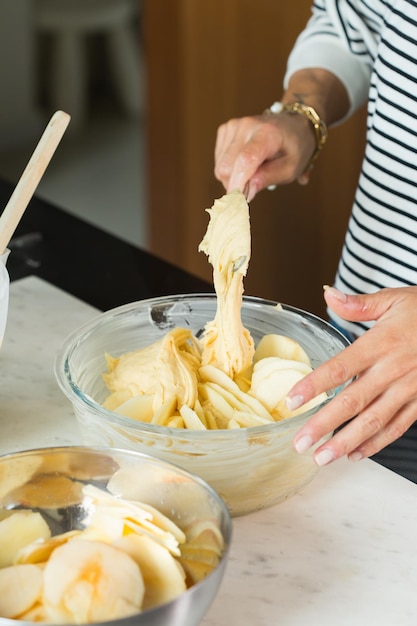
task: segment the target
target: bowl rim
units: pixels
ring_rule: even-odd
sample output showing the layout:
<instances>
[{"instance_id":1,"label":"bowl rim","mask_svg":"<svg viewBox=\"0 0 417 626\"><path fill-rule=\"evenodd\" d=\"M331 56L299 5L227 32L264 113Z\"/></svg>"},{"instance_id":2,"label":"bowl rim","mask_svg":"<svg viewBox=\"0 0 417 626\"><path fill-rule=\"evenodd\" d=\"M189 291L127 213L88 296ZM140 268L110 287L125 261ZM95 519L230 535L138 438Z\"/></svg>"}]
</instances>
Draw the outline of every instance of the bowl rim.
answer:
<instances>
[{"instance_id":1,"label":"bowl rim","mask_svg":"<svg viewBox=\"0 0 417 626\"><path fill-rule=\"evenodd\" d=\"M128 617L96 623L100 626L124 625L135 625L138 615L150 617L163 607L168 607L175 604L179 597L193 594L210 578L218 574L219 568L225 569L229 557L233 536L233 520L225 502L212 486L197 474L171 462L143 452L115 447L111 447L76 444L70 445L50 446L35 448L29 448L0 454L0 463L15 458L20 458L37 454L42 454L77 452L90 452L100 454L128 456L134 458L143 459L147 462L156 464L181 474L201 486L210 497L214 499L221 512L221 516L223 523L221 530L224 541L224 548L217 566L203 579L189 587L176 598L164 603ZM20 624L33 626L34 622L9 618L0 618L0 623L13 625ZM75 626L72 624L64 624L61 626Z\"/></svg>"},{"instance_id":2,"label":"bowl rim","mask_svg":"<svg viewBox=\"0 0 417 626\"><path fill-rule=\"evenodd\" d=\"M227 539L230 544L232 529L231 515L224 501L218 493L206 480L196 473L170 461L161 458L142 451L123 448L84 444L67 444L65 445L56 445L28 448L10 452L0 453L0 466L4 461L43 454L47 455L67 453L90 453L100 455L129 457L158 465L182 475L187 478L200 485L217 503L224 513L227 524L228 535Z\"/></svg>"},{"instance_id":3,"label":"bowl rim","mask_svg":"<svg viewBox=\"0 0 417 626\"><path fill-rule=\"evenodd\" d=\"M197 430L164 426L137 421L105 408L88 395L84 393L72 379L68 364L68 359L72 353L85 338L108 319L160 303L174 303L191 299L198 300L217 298L215 292L195 293L162 296L135 301L110 309L95 316L67 335L57 352L54 364L54 372L56 380L61 390L70 401L81 410L87 408L97 418L125 428L133 429L137 426L138 431L150 435L163 435L172 439L191 440L195 441L203 438L215 441L223 439L230 440L231 435L234 439L261 436L267 433L271 435L276 430L281 432L298 426L331 401L350 381L329 392L329 397L313 408L298 415L265 425L245 427L239 429ZM303 322L308 321L332 335L346 348L351 343L342 332L327 321L316 315L294 306L255 296L243 295L243 303L255 307L267 307L276 308L278 312L288 313L301 317Z\"/></svg>"}]
</instances>

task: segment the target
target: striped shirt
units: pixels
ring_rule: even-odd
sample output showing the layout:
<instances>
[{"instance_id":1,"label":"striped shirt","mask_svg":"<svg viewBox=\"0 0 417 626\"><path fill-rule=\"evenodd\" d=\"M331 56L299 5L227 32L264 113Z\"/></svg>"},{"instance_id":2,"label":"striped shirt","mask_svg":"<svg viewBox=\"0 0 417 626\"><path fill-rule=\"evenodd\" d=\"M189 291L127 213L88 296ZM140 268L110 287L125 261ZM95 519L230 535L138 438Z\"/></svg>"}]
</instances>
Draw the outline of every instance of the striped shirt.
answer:
<instances>
[{"instance_id":1,"label":"striped shirt","mask_svg":"<svg viewBox=\"0 0 417 626\"><path fill-rule=\"evenodd\" d=\"M310 20L298 39L289 59L286 80L296 70L309 67L321 67L336 74L346 87L350 101L349 116L368 100L367 143L354 203L334 285L346 293L371 293L385 287L397 287L417 285L417 1L401 0L386 2L379 0L316 0ZM371 324L352 323L336 318L336 322L348 331L360 336Z\"/></svg>"}]
</instances>

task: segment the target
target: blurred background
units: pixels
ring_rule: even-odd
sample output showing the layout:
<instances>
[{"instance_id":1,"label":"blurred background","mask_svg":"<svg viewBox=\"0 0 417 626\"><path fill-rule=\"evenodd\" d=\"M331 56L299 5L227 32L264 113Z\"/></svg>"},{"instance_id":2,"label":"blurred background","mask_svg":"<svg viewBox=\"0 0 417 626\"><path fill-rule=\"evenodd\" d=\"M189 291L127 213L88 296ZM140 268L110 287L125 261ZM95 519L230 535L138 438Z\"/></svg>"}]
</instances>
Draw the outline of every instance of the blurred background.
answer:
<instances>
[{"instance_id":1,"label":"blurred background","mask_svg":"<svg viewBox=\"0 0 417 626\"><path fill-rule=\"evenodd\" d=\"M145 86L141 24L141 0L0 0L2 18L0 22L0 73L2 84L2 95L0 103L0 176L13 182L17 181L50 117L59 107L71 114L71 123L38 188L38 195L138 246L148 247L148 231L146 204L145 145Z\"/></svg>"},{"instance_id":2,"label":"blurred background","mask_svg":"<svg viewBox=\"0 0 417 626\"><path fill-rule=\"evenodd\" d=\"M0 108L0 176L16 183L49 117L59 107L72 115L71 124L38 189L38 194L55 204L210 281L212 272L205 256L196 250L208 223L207 209L224 191L213 175L213 151L217 126L231 117L260 112L279 98L287 57L296 37L310 15L310 0L298 0L297 9L282 0L79 0L0 0L0 74L2 85ZM269 192L263 192L251 203L252 257L245 285L246 293L296 305L323 316L322 285L333 281L359 170L364 144L365 119L363 110L346 124L333 129L307 188L294 184Z\"/></svg>"}]
</instances>

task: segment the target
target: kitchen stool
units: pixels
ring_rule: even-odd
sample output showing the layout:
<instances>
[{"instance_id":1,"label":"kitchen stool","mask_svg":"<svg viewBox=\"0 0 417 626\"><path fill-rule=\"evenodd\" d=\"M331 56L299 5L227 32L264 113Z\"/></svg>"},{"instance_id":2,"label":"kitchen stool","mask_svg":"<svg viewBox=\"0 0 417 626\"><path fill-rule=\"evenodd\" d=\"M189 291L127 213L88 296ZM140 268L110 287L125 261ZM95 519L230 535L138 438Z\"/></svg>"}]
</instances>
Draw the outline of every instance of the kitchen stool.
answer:
<instances>
[{"instance_id":1,"label":"kitchen stool","mask_svg":"<svg viewBox=\"0 0 417 626\"><path fill-rule=\"evenodd\" d=\"M34 9L35 26L38 32L47 34L52 37L49 62L50 70L47 82L48 97L53 110L62 109L68 112L72 117L71 128L83 126L87 115L88 105L88 73L86 60L85 39L89 36L102 33L109 52L110 75L117 90L120 102L127 115L134 116L140 113L141 107L139 51L132 27L133 21L138 14L140 0L35 0Z\"/></svg>"}]
</instances>

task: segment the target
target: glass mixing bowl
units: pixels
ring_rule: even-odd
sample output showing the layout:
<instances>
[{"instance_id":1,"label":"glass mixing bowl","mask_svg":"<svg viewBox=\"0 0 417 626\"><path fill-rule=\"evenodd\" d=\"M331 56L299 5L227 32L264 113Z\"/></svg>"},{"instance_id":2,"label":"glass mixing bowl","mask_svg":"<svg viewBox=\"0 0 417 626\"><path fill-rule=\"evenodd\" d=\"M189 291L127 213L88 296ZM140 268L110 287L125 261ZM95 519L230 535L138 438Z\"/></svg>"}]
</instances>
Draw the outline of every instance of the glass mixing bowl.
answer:
<instances>
[{"instance_id":1,"label":"glass mixing bowl","mask_svg":"<svg viewBox=\"0 0 417 626\"><path fill-rule=\"evenodd\" d=\"M53 536L76 529L81 530L88 527L92 511L91 501L83 496L81 489L86 484L105 490L109 489L112 494L128 500L136 500L155 507L185 531L194 524L207 521L216 525L223 538L224 549L217 567L204 578L170 601L126 618L94 623L109 626L197 626L213 601L220 586L228 557L231 538L231 519L225 504L212 488L199 478L179 468L155 458L131 451L113 450L80 446L69 446L25 451L0 457L0 522L11 510L23 511L32 510L41 515L48 525ZM0 624L4 626L25 626L34 622L0 617ZM3 561L5 548L1 550L1 541L5 535L0 533L0 552Z\"/></svg>"},{"instance_id":2,"label":"glass mixing bowl","mask_svg":"<svg viewBox=\"0 0 417 626\"><path fill-rule=\"evenodd\" d=\"M294 452L292 442L295 434L316 408L292 418L266 425L237 429L199 431L173 428L143 423L104 409L101 405L108 393L101 375L107 370L105 352L115 356L153 343L175 326L190 328L196 336L200 335L206 323L214 318L216 310L216 296L212 294L193 294L156 298L132 303L107 311L85 324L66 339L57 353L55 372L59 386L71 402L86 444L122 448L145 452L178 465L202 477L219 493L234 516L271 506L293 495L312 479L318 470L312 458L312 451L303 455ZM325 321L303 310L254 297L243 297L242 322L250 332L256 345L265 334L276 333L288 336L299 342L309 356L313 367L318 366L347 346L348 342L343 335ZM330 392L329 399L339 392L338 388Z\"/></svg>"}]
</instances>

